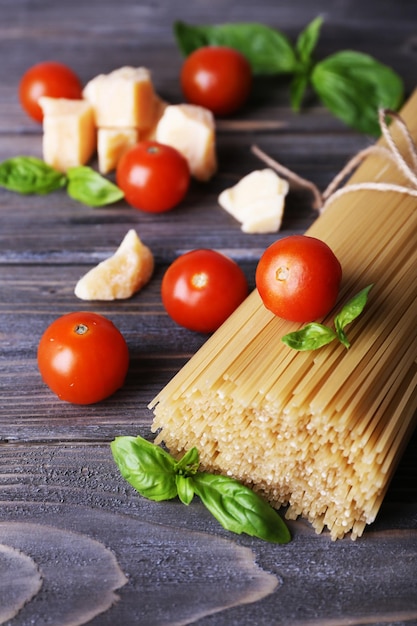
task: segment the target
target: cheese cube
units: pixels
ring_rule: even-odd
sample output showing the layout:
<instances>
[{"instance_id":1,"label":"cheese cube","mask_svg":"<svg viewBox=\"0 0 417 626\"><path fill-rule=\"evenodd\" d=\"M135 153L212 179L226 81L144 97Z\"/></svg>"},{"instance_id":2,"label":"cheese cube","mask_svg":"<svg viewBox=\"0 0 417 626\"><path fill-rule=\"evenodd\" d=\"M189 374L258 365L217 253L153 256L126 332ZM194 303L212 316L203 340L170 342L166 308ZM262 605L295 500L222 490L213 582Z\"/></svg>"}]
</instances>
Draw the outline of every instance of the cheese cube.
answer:
<instances>
[{"instance_id":1,"label":"cheese cube","mask_svg":"<svg viewBox=\"0 0 417 626\"><path fill-rule=\"evenodd\" d=\"M285 197L289 189L288 181L279 177L272 169L267 168L263 170L256 170L244 177L234 186L223 191L218 198L219 205L240 222L242 231L248 233L268 233L277 232L281 226L284 211Z\"/></svg>"},{"instance_id":2,"label":"cheese cube","mask_svg":"<svg viewBox=\"0 0 417 626\"><path fill-rule=\"evenodd\" d=\"M92 157L96 149L97 140L93 109L87 101L59 98L41 97L39 102L44 114L43 125L43 157L45 162L58 170L65 172L71 167L85 165Z\"/></svg>"},{"instance_id":3,"label":"cheese cube","mask_svg":"<svg viewBox=\"0 0 417 626\"><path fill-rule=\"evenodd\" d=\"M141 129L139 139L141 141L149 141L156 140L156 132L157 126L164 112L168 105L168 103L156 95L155 97L154 106L153 119L152 123L150 127L145 129Z\"/></svg>"},{"instance_id":4,"label":"cheese cube","mask_svg":"<svg viewBox=\"0 0 417 626\"><path fill-rule=\"evenodd\" d=\"M215 127L214 116L209 110L199 106L187 104L167 106L157 126L156 133L156 141L170 145L177 149L187 159L190 169L191 175L202 181L207 181L213 176L217 169L217 162L215 140Z\"/></svg>"},{"instance_id":5,"label":"cheese cube","mask_svg":"<svg viewBox=\"0 0 417 626\"><path fill-rule=\"evenodd\" d=\"M137 129L133 128L99 128L97 142L98 168L102 174L106 174L116 168L119 160L124 153L138 142L139 136Z\"/></svg>"},{"instance_id":6,"label":"cheese cube","mask_svg":"<svg viewBox=\"0 0 417 626\"><path fill-rule=\"evenodd\" d=\"M106 74L100 74L88 82L83 91L83 96L94 107L96 124L99 127L116 127L146 129L152 126L154 116L155 94L149 70L142 67L136 68L125 66Z\"/></svg>"}]
</instances>

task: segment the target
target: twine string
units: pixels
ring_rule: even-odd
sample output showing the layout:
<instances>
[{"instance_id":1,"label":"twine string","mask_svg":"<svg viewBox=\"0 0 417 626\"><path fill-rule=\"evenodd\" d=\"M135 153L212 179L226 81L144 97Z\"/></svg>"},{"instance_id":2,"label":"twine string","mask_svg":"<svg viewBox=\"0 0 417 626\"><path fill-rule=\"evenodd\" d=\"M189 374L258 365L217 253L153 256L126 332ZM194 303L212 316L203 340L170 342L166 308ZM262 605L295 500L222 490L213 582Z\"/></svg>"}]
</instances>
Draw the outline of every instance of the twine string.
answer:
<instances>
[{"instance_id":1,"label":"twine string","mask_svg":"<svg viewBox=\"0 0 417 626\"><path fill-rule=\"evenodd\" d=\"M287 178L293 188L306 188L313 194L313 208L321 214L336 199L344 194L363 190L384 191L391 191L417 197L417 148L404 121L398 113L390 109L383 108L378 111L381 131L386 141L387 146L377 145L370 146L360 151L350 159L322 193L314 183L303 178L268 155L255 145L251 149L254 154L267 165ZM391 161L407 179L409 185L401 185L393 183L379 182L365 182L340 186L343 180L360 165L363 160L371 154L375 154ZM407 153L406 158L401 152L386 121L389 116L396 124L404 139Z\"/></svg>"}]
</instances>

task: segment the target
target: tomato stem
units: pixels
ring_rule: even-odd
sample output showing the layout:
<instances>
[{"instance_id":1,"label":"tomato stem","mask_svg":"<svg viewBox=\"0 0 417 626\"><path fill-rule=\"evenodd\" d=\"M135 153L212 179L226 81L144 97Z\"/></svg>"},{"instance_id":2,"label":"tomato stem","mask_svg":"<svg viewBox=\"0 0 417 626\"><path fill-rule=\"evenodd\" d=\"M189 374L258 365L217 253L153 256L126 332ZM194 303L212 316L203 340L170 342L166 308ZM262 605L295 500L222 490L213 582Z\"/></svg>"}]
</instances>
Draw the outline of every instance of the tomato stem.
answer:
<instances>
[{"instance_id":1,"label":"tomato stem","mask_svg":"<svg viewBox=\"0 0 417 626\"><path fill-rule=\"evenodd\" d=\"M208 277L206 273L204 272L198 272L198 273L193 274L191 282L194 287L198 289L203 289L207 286L208 282Z\"/></svg>"},{"instance_id":2,"label":"tomato stem","mask_svg":"<svg viewBox=\"0 0 417 626\"><path fill-rule=\"evenodd\" d=\"M276 280L279 281L285 281L288 279L289 275L289 268L284 266L281 266L277 269L276 274Z\"/></svg>"},{"instance_id":3,"label":"tomato stem","mask_svg":"<svg viewBox=\"0 0 417 626\"><path fill-rule=\"evenodd\" d=\"M74 330L75 334L80 335L85 335L88 331L89 330L87 325L80 323L74 327Z\"/></svg>"}]
</instances>

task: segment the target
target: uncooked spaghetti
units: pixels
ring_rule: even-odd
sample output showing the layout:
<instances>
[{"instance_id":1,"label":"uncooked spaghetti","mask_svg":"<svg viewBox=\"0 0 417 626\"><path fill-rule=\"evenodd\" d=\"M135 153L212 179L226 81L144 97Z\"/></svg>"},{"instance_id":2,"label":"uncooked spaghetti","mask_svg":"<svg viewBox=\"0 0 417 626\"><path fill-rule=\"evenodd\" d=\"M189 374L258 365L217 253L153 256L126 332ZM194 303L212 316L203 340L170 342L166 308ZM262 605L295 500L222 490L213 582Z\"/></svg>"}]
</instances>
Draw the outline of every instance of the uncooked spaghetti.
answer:
<instances>
[{"instance_id":1,"label":"uncooked spaghetti","mask_svg":"<svg viewBox=\"0 0 417 626\"><path fill-rule=\"evenodd\" d=\"M262 493L275 507L287 506L286 517L292 520L300 515L308 519L318 533L327 527L334 540L349 532L354 540L375 519L390 481L416 421L417 397L417 244L417 198L391 190L365 189L337 197L306 232L323 240L331 247L343 265L344 277L337 309L365 286L374 284L364 313L349 328L350 350L336 341L314 352L296 352L281 342L281 336L300 327L276 317L264 308L256 289L151 402L154 413L153 429L172 452L181 453L195 445L200 452L201 464L205 469L231 475ZM381 180L403 186L409 183L396 165L382 154L369 155L347 184ZM417 136L417 97L416 93L400 113L413 138ZM399 151L406 150L405 140L400 136L396 138ZM331 317L322 323L331 325Z\"/></svg>"}]
</instances>

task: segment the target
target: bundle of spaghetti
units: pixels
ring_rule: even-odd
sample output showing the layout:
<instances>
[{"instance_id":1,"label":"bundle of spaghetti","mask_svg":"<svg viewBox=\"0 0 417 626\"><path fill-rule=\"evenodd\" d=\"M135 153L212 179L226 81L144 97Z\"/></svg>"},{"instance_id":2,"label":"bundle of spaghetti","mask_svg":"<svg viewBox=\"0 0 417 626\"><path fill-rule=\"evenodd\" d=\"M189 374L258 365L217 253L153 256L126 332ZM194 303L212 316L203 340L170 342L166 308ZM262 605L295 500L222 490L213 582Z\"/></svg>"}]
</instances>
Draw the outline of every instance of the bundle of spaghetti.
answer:
<instances>
[{"instance_id":1,"label":"bundle of spaghetti","mask_svg":"<svg viewBox=\"0 0 417 626\"><path fill-rule=\"evenodd\" d=\"M391 479L417 420L417 271L417 196L392 190L365 189L337 196L305 233L322 239L331 247L341 262L344 276L339 299L334 311L321 321L331 327L335 311L366 286L373 284L365 311L348 328L350 349L335 341L318 350L301 352L290 349L281 340L283 335L302 326L279 319L265 308L256 289L224 324L219 328L161 391L150 405L154 413L152 428L157 434L156 441L165 443L172 453L182 453L194 445L199 449L202 469L232 476L261 493L276 507L286 506L286 518L293 519L302 516L310 521L317 533L328 528L332 539L342 538L348 532L353 540L375 519ZM406 186L410 183L392 160L376 153L367 156L346 185L380 181ZM417 137L417 92L402 109L401 115L412 137ZM407 151L405 140L400 134L395 140L400 151Z\"/></svg>"}]
</instances>

